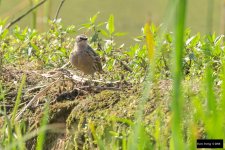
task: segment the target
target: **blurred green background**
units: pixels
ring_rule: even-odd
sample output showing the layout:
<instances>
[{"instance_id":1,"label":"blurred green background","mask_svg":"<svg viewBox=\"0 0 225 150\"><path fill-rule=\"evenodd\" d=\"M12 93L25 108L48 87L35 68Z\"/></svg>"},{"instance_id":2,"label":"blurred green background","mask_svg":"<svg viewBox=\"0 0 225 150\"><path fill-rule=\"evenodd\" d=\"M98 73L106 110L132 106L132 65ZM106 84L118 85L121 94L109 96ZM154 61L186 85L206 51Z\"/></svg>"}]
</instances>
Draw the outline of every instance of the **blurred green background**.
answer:
<instances>
[{"instance_id":1,"label":"blurred green background","mask_svg":"<svg viewBox=\"0 0 225 150\"><path fill-rule=\"evenodd\" d=\"M64 25L79 25L88 22L90 17L97 13L99 10L100 14L97 21L106 21L110 14L112 14L115 16L115 20L116 30L120 32L127 32L128 34L124 37L128 40L138 35L141 33L141 29L146 21L150 19L154 24L158 25L162 23L164 18L166 15L165 13L169 0L90 0L66 0L60 12L60 16L63 20ZM224 0L213 0L213 7L212 12L207 12L209 4L208 6L210 0L188 0L188 8L187 21L186 26L191 29L192 33L200 32L205 34L207 30L207 16L211 13L213 18L212 23L212 31L220 34L224 33ZM0 19L7 18L10 20L20 15L31 7L31 2L36 3L41 0L1 0L0 9ZM48 0L46 3L37 9L37 30L42 31L47 28L47 18L54 18L57 9L61 1L62 0ZM32 13L28 16L19 22L19 25L23 27L28 26L32 27Z\"/></svg>"}]
</instances>

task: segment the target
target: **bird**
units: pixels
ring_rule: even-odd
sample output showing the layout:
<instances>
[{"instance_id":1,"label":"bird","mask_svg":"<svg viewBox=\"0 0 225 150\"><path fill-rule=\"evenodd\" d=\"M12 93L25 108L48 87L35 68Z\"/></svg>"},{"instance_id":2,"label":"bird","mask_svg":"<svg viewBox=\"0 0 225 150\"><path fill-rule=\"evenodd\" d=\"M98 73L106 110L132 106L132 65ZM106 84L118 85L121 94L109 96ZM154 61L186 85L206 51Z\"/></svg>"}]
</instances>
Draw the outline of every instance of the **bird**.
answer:
<instances>
[{"instance_id":1,"label":"bird","mask_svg":"<svg viewBox=\"0 0 225 150\"><path fill-rule=\"evenodd\" d=\"M88 38L86 35L82 34L75 37L75 44L73 49L71 53L70 54L70 63L71 63L73 67L75 67L79 70L83 72L83 74L90 75L92 75L92 79L93 77L95 72L104 73L103 69L102 68L101 60L99 56L92 48L88 43Z\"/></svg>"}]
</instances>

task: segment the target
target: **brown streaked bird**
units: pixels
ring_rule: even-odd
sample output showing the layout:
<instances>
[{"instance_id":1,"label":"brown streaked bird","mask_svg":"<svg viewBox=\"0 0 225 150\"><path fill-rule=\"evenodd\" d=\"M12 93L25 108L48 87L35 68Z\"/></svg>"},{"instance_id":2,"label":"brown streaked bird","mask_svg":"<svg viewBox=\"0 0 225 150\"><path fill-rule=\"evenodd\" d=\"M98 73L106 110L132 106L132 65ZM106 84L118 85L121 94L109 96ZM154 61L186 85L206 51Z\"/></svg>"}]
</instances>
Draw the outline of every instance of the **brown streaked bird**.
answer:
<instances>
[{"instance_id":1,"label":"brown streaked bird","mask_svg":"<svg viewBox=\"0 0 225 150\"><path fill-rule=\"evenodd\" d=\"M100 58L96 52L91 48L87 41L89 41L88 40L87 36L83 35L78 35L75 40L75 45L73 50L70 55L70 63L79 70L83 72L85 74L89 74L93 76L95 72L98 72L103 73L102 66Z\"/></svg>"}]
</instances>

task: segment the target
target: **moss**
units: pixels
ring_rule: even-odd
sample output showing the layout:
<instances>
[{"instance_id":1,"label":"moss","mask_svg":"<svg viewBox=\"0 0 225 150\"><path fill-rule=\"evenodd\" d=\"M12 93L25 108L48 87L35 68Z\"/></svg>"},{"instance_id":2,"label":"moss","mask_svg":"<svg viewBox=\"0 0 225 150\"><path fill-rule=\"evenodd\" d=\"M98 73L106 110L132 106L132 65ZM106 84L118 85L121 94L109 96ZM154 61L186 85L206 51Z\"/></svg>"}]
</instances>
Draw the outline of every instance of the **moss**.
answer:
<instances>
[{"instance_id":1,"label":"moss","mask_svg":"<svg viewBox=\"0 0 225 150\"><path fill-rule=\"evenodd\" d=\"M125 86L121 91L115 91L107 90L99 92L100 91L90 91L85 93L77 94L79 93L76 89L71 91L71 82L66 80L63 84L59 83L53 87L41 98L37 107L33 107L26 111L23 116L23 120L25 120L28 131L32 131L40 126L40 122L43 115L43 103L47 100L51 100L49 110L50 110L49 119L49 124L53 124L58 123L63 124L62 128L56 129L59 131L66 131L64 132L55 133L47 132L45 143L46 147L45 149L56 149L61 147L65 147L68 149L72 149L76 146L81 149L95 149L96 145L96 141L93 135L94 134L90 129L92 124L97 135L97 136L104 140L103 142L109 145L113 141L119 144L123 141L118 137L122 136L128 137L131 131L132 125L134 124L135 116L141 95L142 87L137 84ZM156 116L167 116L159 123L164 124L165 129L165 133L169 133L167 126L170 120L169 107L171 81L163 81L163 80L152 86L153 87L150 91L150 96L144 107L144 118L143 123L146 127L146 130L150 137L152 137L152 130L155 126ZM30 149L36 144L36 137L35 137L27 141L27 148ZM28 101L42 89L37 89L37 91L32 91L29 96L24 98L24 101ZM33 86L32 80L27 86ZM161 115L162 112L166 114ZM35 79L34 84L36 84Z\"/></svg>"}]
</instances>

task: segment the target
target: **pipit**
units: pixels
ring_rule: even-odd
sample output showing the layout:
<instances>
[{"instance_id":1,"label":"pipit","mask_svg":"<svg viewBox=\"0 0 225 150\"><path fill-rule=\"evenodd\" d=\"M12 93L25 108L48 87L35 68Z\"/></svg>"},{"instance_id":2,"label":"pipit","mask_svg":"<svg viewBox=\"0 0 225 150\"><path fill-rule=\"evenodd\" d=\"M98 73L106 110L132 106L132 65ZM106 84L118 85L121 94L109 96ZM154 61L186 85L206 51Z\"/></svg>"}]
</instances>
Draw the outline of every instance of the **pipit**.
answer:
<instances>
[{"instance_id":1,"label":"pipit","mask_svg":"<svg viewBox=\"0 0 225 150\"><path fill-rule=\"evenodd\" d=\"M79 70L86 74L92 75L92 79L95 72L103 73L102 66L100 58L96 52L92 49L88 43L88 38L84 35L78 35L75 40L75 45L73 50L70 55L70 60L71 64Z\"/></svg>"}]
</instances>

